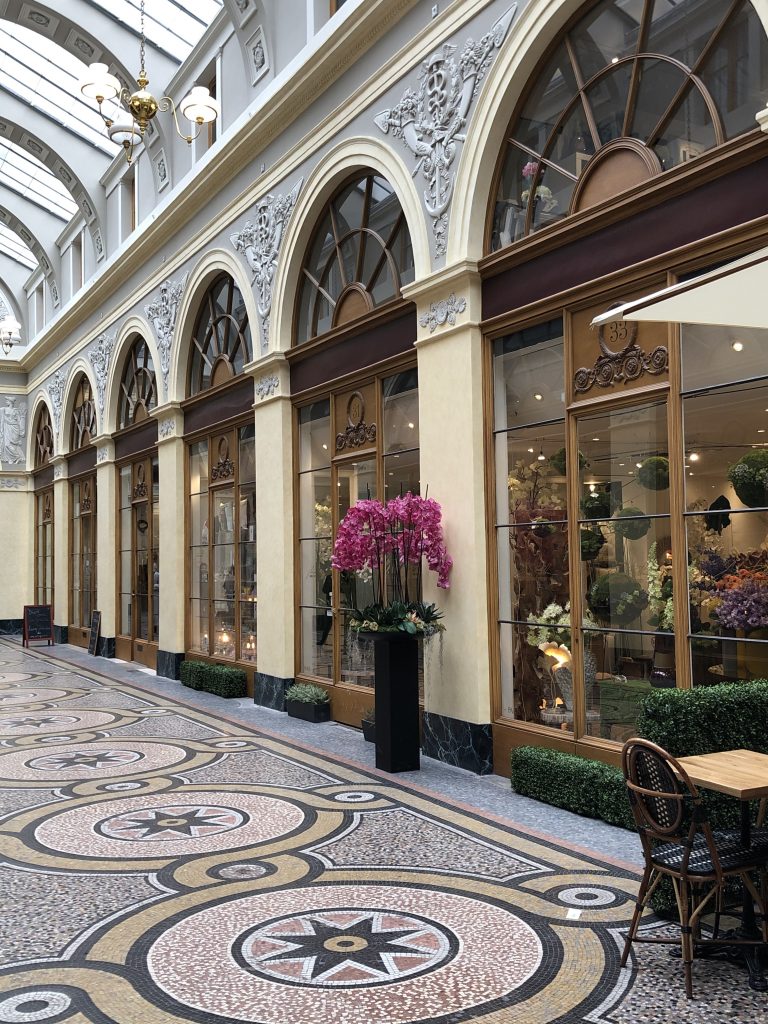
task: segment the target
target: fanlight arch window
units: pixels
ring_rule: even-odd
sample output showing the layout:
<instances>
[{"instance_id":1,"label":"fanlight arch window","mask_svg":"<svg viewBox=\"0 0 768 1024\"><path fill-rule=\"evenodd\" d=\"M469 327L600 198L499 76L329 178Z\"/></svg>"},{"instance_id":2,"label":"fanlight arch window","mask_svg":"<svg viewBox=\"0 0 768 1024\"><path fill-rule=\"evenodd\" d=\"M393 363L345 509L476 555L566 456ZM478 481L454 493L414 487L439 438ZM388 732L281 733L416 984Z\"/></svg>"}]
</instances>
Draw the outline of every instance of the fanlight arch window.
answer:
<instances>
[{"instance_id":1,"label":"fanlight arch window","mask_svg":"<svg viewBox=\"0 0 768 1024\"><path fill-rule=\"evenodd\" d=\"M330 200L319 220L304 262L298 301L296 344L301 344L342 325L360 318L378 307L399 298L401 286L413 280L415 271L411 238L401 205L392 187L384 178L371 172L344 185Z\"/></svg>"},{"instance_id":2,"label":"fanlight arch window","mask_svg":"<svg viewBox=\"0 0 768 1024\"><path fill-rule=\"evenodd\" d=\"M768 40L751 2L740 0L600 0L563 31L533 80L511 123L501 160L490 232L490 250L497 250L570 214L593 206L757 127L754 113L764 106L768 77Z\"/></svg>"},{"instance_id":3,"label":"fanlight arch window","mask_svg":"<svg viewBox=\"0 0 768 1024\"><path fill-rule=\"evenodd\" d=\"M147 419L151 410L157 406L157 387L156 376L150 349L145 339L138 335L133 343L126 359L120 386L118 424L118 428L124 428Z\"/></svg>"},{"instance_id":4,"label":"fanlight arch window","mask_svg":"<svg viewBox=\"0 0 768 1024\"><path fill-rule=\"evenodd\" d=\"M97 434L97 428L96 407L90 383L87 377L83 373L78 383L73 404L70 443L70 450L75 451L88 445Z\"/></svg>"},{"instance_id":5,"label":"fanlight arch window","mask_svg":"<svg viewBox=\"0 0 768 1024\"><path fill-rule=\"evenodd\" d=\"M188 382L188 395L192 396L211 387L224 383L241 372L251 358L252 345L251 332L246 307L241 293L229 275L221 274L211 285L203 298L193 333Z\"/></svg>"},{"instance_id":6,"label":"fanlight arch window","mask_svg":"<svg viewBox=\"0 0 768 1024\"><path fill-rule=\"evenodd\" d=\"M54 453L54 433L49 410L47 405L42 405L37 420L35 431L35 468L41 468L48 464Z\"/></svg>"}]
</instances>

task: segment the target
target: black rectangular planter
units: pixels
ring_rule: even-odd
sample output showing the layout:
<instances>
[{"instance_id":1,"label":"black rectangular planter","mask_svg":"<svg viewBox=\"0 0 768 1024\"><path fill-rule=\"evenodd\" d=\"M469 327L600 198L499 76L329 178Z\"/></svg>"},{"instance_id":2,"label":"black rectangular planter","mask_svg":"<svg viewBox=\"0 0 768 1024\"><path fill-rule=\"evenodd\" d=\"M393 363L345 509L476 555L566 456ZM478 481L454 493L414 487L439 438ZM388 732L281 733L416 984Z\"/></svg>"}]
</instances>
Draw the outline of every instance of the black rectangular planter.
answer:
<instances>
[{"instance_id":1,"label":"black rectangular planter","mask_svg":"<svg viewBox=\"0 0 768 1024\"><path fill-rule=\"evenodd\" d=\"M363 719L361 723L364 740L368 742L375 742L376 736L376 732L375 721Z\"/></svg>"},{"instance_id":2,"label":"black rectangular planter","mask_svg":"<svg viewBox=\"0 0 768 1024\"><path fill-rule=\"evenodd\" d=\"M375 722L376 768L391 773L419 770L420 766L420 735L418 681L418 640L413 635L402 632L370 632L363 635L373 640L375 672Z\"/></svg>"},{"instance_id":3,"label":"black rectangular planter","mask_svg":"<svg viewBox=\"0 0 768 1024\"><path fill-rule=\"evenodd\" d=\"M303 701L286 700L286 709L289 716L306 721L315 723L326 722L330 720L330 702L320 704Z\"/></svg>"}]
</instances>

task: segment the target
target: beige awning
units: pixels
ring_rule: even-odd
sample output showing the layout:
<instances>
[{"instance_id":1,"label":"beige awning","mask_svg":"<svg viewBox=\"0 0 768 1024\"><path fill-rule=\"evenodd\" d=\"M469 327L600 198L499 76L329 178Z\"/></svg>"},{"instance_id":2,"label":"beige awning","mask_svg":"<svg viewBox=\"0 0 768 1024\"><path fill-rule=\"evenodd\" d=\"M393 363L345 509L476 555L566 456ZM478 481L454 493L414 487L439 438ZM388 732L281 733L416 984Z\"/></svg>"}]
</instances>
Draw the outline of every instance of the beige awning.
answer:
<instances>
[{"instance_id":1,"label":"beige awning","mask_svg":"<svg viewBox=\"0 0 768 1024\"><path fill-rule=\"evenodd\" d=\"M637 321L661 321L756 328L768 328L768 248L764 248L695 278L669 287L615 307L594 318L593 323L600 324L618 319Z\"/></svg>"}]
</instances>

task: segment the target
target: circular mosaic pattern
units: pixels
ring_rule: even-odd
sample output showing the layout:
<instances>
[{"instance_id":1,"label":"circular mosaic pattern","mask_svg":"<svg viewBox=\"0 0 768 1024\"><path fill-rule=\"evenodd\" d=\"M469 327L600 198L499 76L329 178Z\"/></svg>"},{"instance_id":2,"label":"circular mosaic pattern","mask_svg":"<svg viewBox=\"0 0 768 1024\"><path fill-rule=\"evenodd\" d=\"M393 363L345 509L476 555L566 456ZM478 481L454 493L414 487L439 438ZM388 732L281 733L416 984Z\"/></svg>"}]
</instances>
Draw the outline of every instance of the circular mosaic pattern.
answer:
<instances>
[{"instance_id":1,"label":"circular mosaic pattern","mask_svg":"<svg viewBox=\"0 0 768 1024\"><path fill-rule=\"evenodd\" d=\"M134 741L127 743L116 743L113 739L110 743L94 742L51 748L43 755L32 749L16 750L0 755L0 777L7 780L42 783L48 781L59 783L113 777L174 767L190 758L190 753L184 747L169 744Z\"/></svg>"},{"instance_id":2,"label":"circular mosaic pattern","mask_svg":"<svg viewBox=\"0 0 768 1024\"><path fill-rule=\"evenodd\" d=\"M275 892L257 893L191 913L158 937L148 951L148 969L165 996L202 1013L236 1021L282 1024L287 1020L299 1020L304 1024L328 1024L330 1020L353 1024L370 1024L373 1020L396 1024L431 1018L437 1013L467 1015L468 1009L503 997L529 980L542 963L542 945L532 928L510 911L471 897L442 891L372 884L364 885L320 885Z\"/></svg>"},{"instance_id":3,"label":"circular mosaic pattern","mask_svg":"<svg viewBox=\"0 0 768 1024\"><path fill-rule=\"evenodd\" d=\"M137 811L118 814L97 823L95 827L96 833L110 839L125 841L156 842L172 839L193 839L220 834L242 826L249 819L246 815L231 808L205 804L194 805L174 804L159 807L145 808Z\"/></svg>"},{"instance_id":4,"label":"circular mosaic pattern","mask_svg":"<svg viewBox=\"0 0 768 1024\"><path fill-rule=\"evenodd\" d=\"M219 868L216 872L217 877L233 880L245 880L262 877L268 873L268 869L265 865L255 864L244 863L240 864L232 864Z\"/></svg>"},{"instance_id":5,"label":"circular mosaic pattern","mask_svg":"<svg viewBox=\"0 0 768 1024\"><path fill-rule=\"evenodd\" d=\"M371 801L376 799L376 795L366 791L352 791L335 794L333 798L335 801L345 803L359 803Z\"/></svg>"},{"instance_id":6,"label":"circular mosaic pattern","mask_svg":"<svg viewBox=\"0 0 768 1024\"><path fill-rule=\"evenodd\" d=\"M167 715L171 713L169 709L163 708L148 708L140 711L141 716L158 716Z\"/></svg>"},{"instance_id":7,"label":"circular mosaic pattern","mask_svg":"<svg viewBox=\"0 0 768 1024\"><path fill-rule=\"evenodd\" d=\"M455 956L459 946L457 937L433 921L388 911L348 908L285 916L259 926L239 939L233 950L236 960L248 970L286 983L341 988L395 982L433 970Z\"/></svg>"},{"instance_id":8,"label":"circular mosaic pattern","mask_svg":"<svg viewBox=\"0 0 768 1024\"><path fill-rule=\"evenodd\" d=\"M559 900L569 906L587 909L597 907L605 907L617 902L619 897L614 891L597 887L587 886L571 887L561 890L558 895Z\"/></svg>"},{"instance_id":9,"label":"circular mosaic pattern","mask_svg":"<svg viewBox=\"0 0 768 1024\"><path fill-rule=\"evenodd\" d=\"M223 793L207 794L180 792L170 802L167 794L139 795L90 804L48 816L35 830L36 841L49 850L84 857L120 859L174 856L220 851L259 844L282 836L297 829L304 822L304 813L300 808L286 801L257 794Z\"/></svg>"},{"instance_id":10,"label":"circular mosaic pattern","mask_svg":"<svg viewBox=\"0 0 768 1024\"><path fill-rule=\"evenodd\" d=\"M123 783L115 783L104 786L104 789L108 791L127 791L142 788L142 783L136 782L125 782Z\"/></svg>"},{"instance_id":11,"label":"circular mosaic pattern","mask_svg":"<svg viewBox=\"0 0 768 1024\"><path fill-rule=\"evenodd\" d=\"M231 740L227 741L220 741L213 744L216 748L235 749L248 746L248 742L240 740Z\"/></svg>"},{"instance_id":12,"label":"circular mosaic pattern","mask_svg":"<svg viewBox=\"0 0 768 1024\"><path fill-rule=\"evenodd\" d=\"M46 702L59 700L69 695L69 691L58 689L42 689L30 690L15 689L0 692L0 710L4 710L14 705L45 701Z\"/></svg>"},{"instance_id":13,"label":"circular mosaic pattern","mask_svg":"<svg viewBox=\"0 0 768 1024\"><path fill-rule=\"evenodd\" d=\"M50 990L35 990L16 994L0 1000L0 1022L11 1024L21 1024L25 1022L48 1021L67 1011L71 1006L71 999L63 993Z\"/></svg>"},{"instance_id":14,"label":"circular mosaic pattern","mask_svg":"<svg viewBox=\"0 0 768 1024\"><path fill-rule=\"evenodd\" d=\"M0 683L13 683L34 678L33 673L0 673Z\"/></svg>"},{"instance_id":15,"label":"circular mosaic pattern","mask_svg":"<svg viewBox=\"0 0 768 1024\"><path fill-rule=\"evenodd\" d=\"M31 712L13 714L6 717L0 717L0 729L9 736L32 735L61 732L62 728L89 729L101 728L115 722L115 715L103 712L87 711L67 715L46 711L33 711Z\"/></svg>"}]
</instances>

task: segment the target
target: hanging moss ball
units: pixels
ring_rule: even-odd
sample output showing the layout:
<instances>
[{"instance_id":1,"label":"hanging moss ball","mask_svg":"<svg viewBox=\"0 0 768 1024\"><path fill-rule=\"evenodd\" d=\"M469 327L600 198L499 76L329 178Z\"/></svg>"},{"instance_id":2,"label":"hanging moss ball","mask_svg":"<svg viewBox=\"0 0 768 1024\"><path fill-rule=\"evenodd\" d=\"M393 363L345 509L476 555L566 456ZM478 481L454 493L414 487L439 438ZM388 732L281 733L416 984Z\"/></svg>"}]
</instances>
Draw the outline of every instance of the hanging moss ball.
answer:
<instances>
[{"instance_id":1,"label":"hanging moss ball","mask_svg":"<svg viewBox=\"0 0 768 1024\"><path fill-rule=\"evenodd\" d=\"M587 600L590 609L596 616L607 624L619 627L628 625L633 622L648 605L648 594L634 578L619 572L611 572L600 576L590 589Z\"/></svg>"},{"instance_id":2,"label":"hanging moss ball","mask_svg":"<svg viewBox=\"0 0 768 1024\"><path fill-rule=\"evenodd\" d=\"M585 561L589 561L595 558L606 542L604 535L599 529L582 529L580 531L580 543L581 559Z\"/></svg>"},{"instance_id":3,"label":"hanging moss ball","mask_svg":"<svg viewBox=\"0 0 768 1024\"><path fill-rule=\"evenodd\" d=\"M549 458L550 465L559 475L565 475L567 462L566 449L563 447ZM586 467L587 461L583 454L579 450L579 470L581 471Z\"/></svg>"},{"instance_id":4,"label":"hanging moss ball","mask_svg":"<svg viewBox=\"0 0 768 1024\"><path fill-rule=\"evenodd\" d=\"M593 520L608 519L611 514L611 495L606 491L595 491L585 496L581 502L581 508L585 519Z\"/></svg>"},{"instance_id":5,"label":"hanging moss ball","mask_svg":"<svg viewBox=\"0 0 768 1024\"><path fill-rule=\"evenodd\" d=\"M544 517L537 517L531 521L530 527L533 534L539 537L547 536L553 533L556 528L549 520Z\"/></svg>"},{"instance_id":6,"label":"hanging moss ball","mask_svg":"<svg viewBox=\"0 0 768 1024\"><path fill-rule=\"evenodd\" d=\"M762 507L768 505L768 451L764 449L756 449L748 452L729 468L727 475L739 500L748 507L753 508Z\"/></svg>"},{"instance_id":7,"label":"hanging moss ball","mask_svg":"<svg viewBox=\"0 0 768 1024\"><path fill-rule=\"evenodd\" d=\"M632 540L641 538L647 534L651 525L650 517L645 516L642 510L634 506L626 506L616 512L611 522L614 533L626 539Z\"/></svg>"},{"instance_id":8,"label":"hanging moss ball","mask_svg":"<svg viewBox=\"0 0 768 1024\"><path fill-rule=\"evenodd\" d=\"M662 456L650 456L643 461L638 471L637 480L646 489L659 491L669 489L669 458Z\"/></svg>"}]
</instances>

